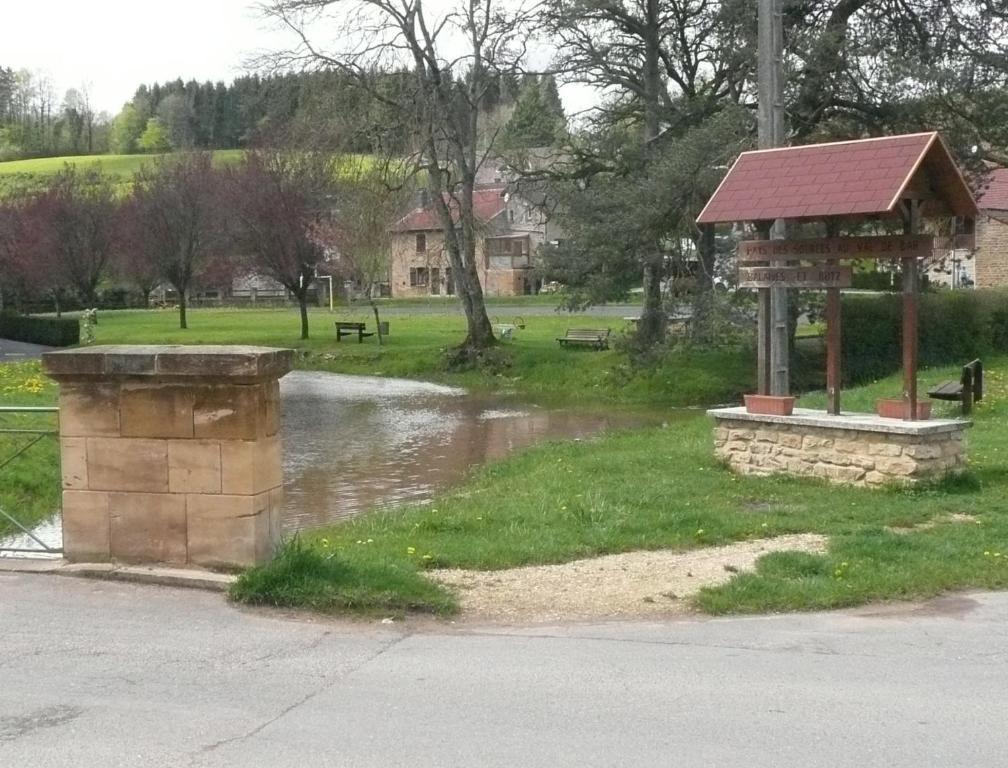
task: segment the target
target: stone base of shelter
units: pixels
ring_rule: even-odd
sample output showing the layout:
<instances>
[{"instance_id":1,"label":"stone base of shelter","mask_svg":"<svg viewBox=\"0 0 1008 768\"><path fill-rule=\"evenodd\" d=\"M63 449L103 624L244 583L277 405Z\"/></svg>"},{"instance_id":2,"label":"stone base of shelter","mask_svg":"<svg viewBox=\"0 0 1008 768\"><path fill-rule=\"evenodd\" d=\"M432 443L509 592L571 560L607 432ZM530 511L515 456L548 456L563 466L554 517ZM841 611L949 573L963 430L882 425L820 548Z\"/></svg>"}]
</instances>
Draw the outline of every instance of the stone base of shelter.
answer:
<instances>
[{"instance_id":1,"label":"stone base of shelter","mask_svg":"<svg viewBox=\"0 0 1008 768\"><path fill-rule=\"evenodd\" d=\"M269 559L278 540L283 495L278 379L291 368L291 351L249 347L193 347L95 347L48 353L43 358L44 371L59 382L60 440L62 471L64 555L68 561L188 564L210 567L246 566Z\"/></svg>"},{"instance_id":2,"label":"stone base of shelter","mask_svg":"<svg viewBox=\"0 0 1008 768\"><path fill-rule=\"evenodd\" d=\"M707 412L715 421L714 441L716 454L736 473L758 475L781 474L821 478L834 483L857 486L910 485L964 471L966 462L965 430L972 424L964 420L903 421L866 414L829 415L817 410L797 409L789 416L750 414L743 407L714 409Z\"/></svg>"}]
</instances>

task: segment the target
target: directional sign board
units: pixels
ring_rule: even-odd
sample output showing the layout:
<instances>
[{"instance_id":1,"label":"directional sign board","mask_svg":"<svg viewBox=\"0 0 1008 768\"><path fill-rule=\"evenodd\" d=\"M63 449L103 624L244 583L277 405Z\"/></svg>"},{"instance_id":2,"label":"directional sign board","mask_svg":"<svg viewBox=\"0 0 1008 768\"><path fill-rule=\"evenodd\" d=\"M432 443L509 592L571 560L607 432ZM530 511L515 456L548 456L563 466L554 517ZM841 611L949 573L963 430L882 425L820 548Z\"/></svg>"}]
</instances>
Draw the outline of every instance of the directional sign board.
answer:
<instances>
[{"instance_id":1,"label":"directional sign board","mask_svg":"<svg viewBox=\"0 0 1008 768\"><path fill-rule=\"evenodd\" d=\"M844 237L809 239L794 239L745 241L738 243L738 263L766 262L771 260L812 261L863 259L886 259L923 258L930 257L934 250L934 238L930 235L888 235L884 236Z\"/></svg>"},{"instance_id":2,"label":"directional sign board","mask_svg":"<svg viewBox=\"0 0 1008 768\"><path fill-rule=\"evenodd\" d=\"M809 267L739 267L738 272L738 288L788 288L811 289L846 288L852 285L852 268L846 267L824 265Z\"/></svg>"}]
</instances>

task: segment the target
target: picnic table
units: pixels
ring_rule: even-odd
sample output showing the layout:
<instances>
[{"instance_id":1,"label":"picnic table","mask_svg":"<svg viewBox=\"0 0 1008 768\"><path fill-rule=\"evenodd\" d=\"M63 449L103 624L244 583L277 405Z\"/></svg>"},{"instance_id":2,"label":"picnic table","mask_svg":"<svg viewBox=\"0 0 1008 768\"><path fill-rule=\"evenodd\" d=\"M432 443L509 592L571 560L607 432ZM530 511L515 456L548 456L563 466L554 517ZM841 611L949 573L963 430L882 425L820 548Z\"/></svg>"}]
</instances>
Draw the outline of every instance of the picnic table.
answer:
<instances>
[{"instance_id":1,"label":"picnic table","mask_svg":"<svg viewBox=\"0 0 1008 768\"><path fill-rule=\"evenodd\" d=\"M609 328L601 329L586 329L568 328L564 336L556 339L561 346L588 346L594 349L599 350L607 349L609 345L609 338L611 330Z\"/></svg>"},{"instance_id":2,"label":"picnic table","mask_svg":"<svg viewBox=\"0 0 1008 768\"><path fill-rule=\"evenodd\" d=\"M337 336L337 342L341 341L342 337L346 335L350 336L357 335L358 339L358 343L362 343L364 338L375 335L374 332L366 332L366 323L362 322L342 321L335 321L335 325Z\"/></svg>"}]
</instances>

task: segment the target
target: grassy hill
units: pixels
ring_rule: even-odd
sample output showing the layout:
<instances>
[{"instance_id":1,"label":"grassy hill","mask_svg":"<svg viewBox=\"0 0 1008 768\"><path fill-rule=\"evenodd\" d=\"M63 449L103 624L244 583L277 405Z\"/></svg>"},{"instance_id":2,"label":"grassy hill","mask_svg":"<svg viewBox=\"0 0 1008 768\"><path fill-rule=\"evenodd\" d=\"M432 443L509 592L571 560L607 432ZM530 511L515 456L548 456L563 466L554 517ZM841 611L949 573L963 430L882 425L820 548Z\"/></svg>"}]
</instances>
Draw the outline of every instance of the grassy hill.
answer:
<instances>
[{"instance_id":1,"label":"grassy hill","mask_svg":"<svg viewBox=\"0 0 1008 768\"><path fill-rule=\"evenodd\" d=\"M103 171L126 182L146 164L152 162L159 155L143 154L126 155L106 154L108 155L67 156L0 162L0 197L10 194L31 190L47 177L56 174L68 164L80 168L99 168ZM213 154L215 163L223 165L236 162L242 150L215 150Z\"/></svg>"},{"instance_id":2,"label":"grassy hill","mask_svg":"<svg viewBox=\"0 0 1008 768\"><path fill-rule=\"evenodd\" d=\"M98 168L121 181L123 189L137 171L161 155L141 154L125 155L107 154L84 156L65 156L0 162L0 198L26 193L36 189L49 177L59 172L68 164L82 169ZM221 166L237 163L241 156L242 149L213 150L214 163ZM347 155L347 170L353 161L363 160L366 168L370 168L374 161L369 155Z\"/></svg>"},{"instance_id":3,"label":"grassy hill","mask_svg":"<svg viewBox=\"0 0 1008 768\"><path fill-rule=\"evenodd\" d=\"M144 154L126 155L107 154L108 155L68 156L0 162L0 176L13 175L49 175L57 173L66 165L72 165L83 168L98 167L110 174L120 176L130 176L159 155ZM240 154L240 150L216 150L213 154L216 163L225 164L236 161Z\"/></svg>"}]
</instances>

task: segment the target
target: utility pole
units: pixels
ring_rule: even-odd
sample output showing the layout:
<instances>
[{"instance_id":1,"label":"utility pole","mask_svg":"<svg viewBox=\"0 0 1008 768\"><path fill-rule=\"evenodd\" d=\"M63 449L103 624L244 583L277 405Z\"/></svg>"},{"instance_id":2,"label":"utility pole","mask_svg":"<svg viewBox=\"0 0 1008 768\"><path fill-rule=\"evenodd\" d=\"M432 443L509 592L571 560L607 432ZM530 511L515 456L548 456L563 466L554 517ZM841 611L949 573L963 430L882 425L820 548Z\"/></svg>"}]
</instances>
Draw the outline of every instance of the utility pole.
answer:
<instances>
[{"instance_id":1,"label":"utility pole","mask_svg":"<svg viewBox=\"0 0 1008 768\"><path fill-rule=\"evenodd\" d=\"M783 23L780 0L759 0L758 29L758 134L760 150L785 146L784 86L783 79ZM760 351L766 356L768 346L768 359L761 361L760 380L772 395L789 395L789 373L788 292L787 288L772 288L761 291L760 304ZM770 230L770 239L783 239L786 233L784 220L775 220ZM772 266L785 266L785 261L771 261Z\"/></svg>"}]
</instances>

